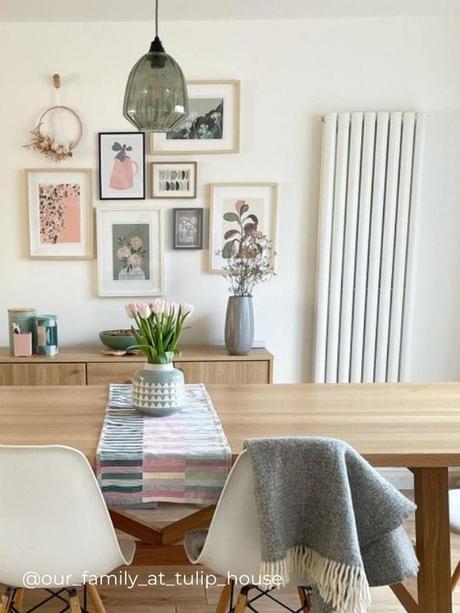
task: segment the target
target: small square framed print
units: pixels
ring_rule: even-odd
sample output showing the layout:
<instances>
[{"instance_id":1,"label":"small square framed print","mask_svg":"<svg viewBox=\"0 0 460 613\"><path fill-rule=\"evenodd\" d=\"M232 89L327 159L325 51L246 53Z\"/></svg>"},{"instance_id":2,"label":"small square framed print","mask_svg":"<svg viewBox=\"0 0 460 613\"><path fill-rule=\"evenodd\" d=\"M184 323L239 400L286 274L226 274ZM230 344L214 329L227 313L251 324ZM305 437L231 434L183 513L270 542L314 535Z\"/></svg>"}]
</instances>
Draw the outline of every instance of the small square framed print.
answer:
<instances>
[{"instance_id":1,"label":"small square framed print","mask_svg":"<svg viewBox=\"0 0 460 613\"><path fill-rule=\"evenodd\" d=\"M173 243L174 249L185 249L194 250L202 249L203 245L203 208L173 208L174 220L173 228L174 230Z\"/></svg>"},{"instance_id":2,"label":"small square framed print","mask_svg":"<svg viewBox=\"0 0 460 613\"><path fill-rule=\"evenodd\" d=\"M163 212L159 209L146 205L139 204L123 208L116 204L103 203L97 207L98 282L99 296L124 296L129 297L162 295L164 284L164 253Z\"/></svg>"},{"instance_id":3,"label":"small square framed print","mask_svg":"<svg viewBox=\"0 0 460 613\"><path fill-rule=\"evenodd\" d=\"M145 134L141 132L112 132L108 133L99 133L99 191L101 200L120 200L145 199Z\"/></svg>"},{"instance_id":4,"label":"small square framed print","mask_svg":"<svg viewBox=\"0 0 460 613\"><path fill-rule=\"evenodd\" d=\"M32 169L26 170L28 197L30 256L35 258L88 259L93 258L93 212L91 178L91 171L86 169L49 169Z\"/></svg>"},{"instance_id":5,"label":"small square framed print","mask_svg":"<svg viewBox=\"0 0 460 613\"><path fill-rule=\"evenodd\" d=\"M197 162L153 162L151 165L152 187L152 198L165 199L192 199L196 198L197 192Z\"/></svg>"}]
</instances>

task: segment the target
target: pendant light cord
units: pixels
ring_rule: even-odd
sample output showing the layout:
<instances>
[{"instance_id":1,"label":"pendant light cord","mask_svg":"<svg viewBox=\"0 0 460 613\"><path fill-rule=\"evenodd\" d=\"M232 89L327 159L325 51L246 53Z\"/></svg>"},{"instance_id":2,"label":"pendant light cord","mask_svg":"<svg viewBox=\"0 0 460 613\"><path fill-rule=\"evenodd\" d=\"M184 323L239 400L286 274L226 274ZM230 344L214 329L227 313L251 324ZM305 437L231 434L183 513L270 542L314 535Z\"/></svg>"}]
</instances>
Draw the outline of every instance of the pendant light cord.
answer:
<instances>
[{"instance_id":1,"label":"pendant light cord","mask_svg":"<svg viewBox=\"0 0 460 613\"><path fill-rule=\"evenodd\" d=\"M158 28L159 19L159 0L155 0L155 29L156 37L158 37L158 33L159 27Z\"/></svg>"}]
</instances>

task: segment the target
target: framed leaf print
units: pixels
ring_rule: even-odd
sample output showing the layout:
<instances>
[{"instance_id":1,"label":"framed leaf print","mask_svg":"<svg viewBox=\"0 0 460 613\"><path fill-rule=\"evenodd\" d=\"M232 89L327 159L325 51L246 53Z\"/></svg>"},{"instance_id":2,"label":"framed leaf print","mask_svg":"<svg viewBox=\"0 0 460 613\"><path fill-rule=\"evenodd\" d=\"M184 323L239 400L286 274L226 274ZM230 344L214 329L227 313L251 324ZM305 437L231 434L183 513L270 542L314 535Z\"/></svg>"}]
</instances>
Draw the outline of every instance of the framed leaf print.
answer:
<instances>
[{"instance_id":1,"label":"framed leaf print","mask_svg":"<svg viewBox=\"0 0 460 613\"><path fill-rule=\"evenodd\" d=\"M88 259L93 258L93 226L91 176L91 171L86 169L49 169L32 169L26 170L28 198L30 256L35 258Z\"/></svg>"},{"instance_id":2,"label":"framed leaf print","mask_svg":"<svg viewBox=\"0 0 460 613\"><path fill-rule=\"evenodd\" d=\"M221 273L226 260L238 251L238 247L242 238L250 232L261 232L266 235L272 244L274 254L276 243L277 209L277 200L278 186L274 183L222 183L210 185L210 205L211 211L209 237L209 271L215 273Z\"/></svg>"},{"instance_id":3,"label":"framed leaf print","mask_svg":"<svg viewBox=\"0 0 460 613\"><path fill-rule=\"evenodd\" d=\"M155 155L168 154L178 155L185 154L237 153L239 149L240 121L240 82L232 79L222 81L191 81L187 83L189 100L189 116L167 133L151 133L150 138L150 153Z\"/></svg>"},{"instance_id":4,"label":"framed leaf print","mask_svg":"<svg viewBox=\"0 0 460 613\"><path fill-rule=\"evenodd\" d=\"M100 199L120 200L145 199L145 134L141 132L112 132L108 133L99 133L99 181Z\"/></svg>"},{"instance_id":5,"label":"framed leaf print","mask_svg":"<svg viewBox=\"0 0 460 613\"><path fill-rule=\"evenodd\" d=\"M98 205L97 212L98 274L99 296L154 296L163 294L164 278L164 235L162 210L147 206L139 205L127 208L121 208L114 204Z\"/></svg>"}]
</instances>

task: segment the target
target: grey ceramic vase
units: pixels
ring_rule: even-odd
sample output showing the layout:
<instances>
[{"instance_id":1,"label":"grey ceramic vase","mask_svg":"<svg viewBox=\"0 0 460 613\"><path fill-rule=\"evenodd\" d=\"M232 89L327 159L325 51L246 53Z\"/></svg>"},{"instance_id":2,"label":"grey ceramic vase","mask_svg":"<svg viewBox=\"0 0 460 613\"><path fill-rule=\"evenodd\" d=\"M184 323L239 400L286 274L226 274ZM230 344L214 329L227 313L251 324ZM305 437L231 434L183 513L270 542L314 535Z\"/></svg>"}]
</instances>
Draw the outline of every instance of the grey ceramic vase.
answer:
<instances>
[{"instance_id":1,"label":"grey ceramic vase","mask_svg":"<svg viewBox=\"0 0 460 613\"><path fill-rule=\"evenodd\" d=\"M230 355L246 355L252 349L254 338L254 322L253 301L251 296L231 296L228 301L225 326L225 341L226 347Z\"/></svg>"},{"instance_id":2,"label":"grey ceramic vase","mask_svg":"<svg viewBox=\"0 0 460 613\"><path fill-rule=\"evenodd\" d=\"M133 383L133 405L135 409L145 414L158 417L162 417L170 415L179 411L184 407L185 401L185 389L184 376L181 370L174 368L173 363L165 364L154 364L146 363L143 368L135 373Z\"/></svg>"}]
</instances>

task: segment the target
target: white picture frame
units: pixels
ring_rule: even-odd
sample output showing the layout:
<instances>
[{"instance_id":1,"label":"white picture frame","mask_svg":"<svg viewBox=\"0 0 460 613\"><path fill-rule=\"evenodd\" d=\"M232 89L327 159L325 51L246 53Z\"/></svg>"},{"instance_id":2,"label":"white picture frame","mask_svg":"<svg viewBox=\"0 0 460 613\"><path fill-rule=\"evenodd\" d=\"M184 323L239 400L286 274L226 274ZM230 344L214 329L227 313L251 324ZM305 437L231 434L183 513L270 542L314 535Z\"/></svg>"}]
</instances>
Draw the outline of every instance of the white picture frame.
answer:
<instances>
[{"instance_id":1,"label":"white picture frame","mask_svg":"<svg viewBox=\"0 0 460 613\"><path fill-rule=\"evenodd\" d=\"M152 195L152 199L196 199L197 195L197 162L174 162L159 161L151 163L151 173Z\"/></svg>"},{"instance_id":2,"label":"white picture frame","mask_svg":"<svg viewBox=\"0 0 460 613\"><path fill-rule=\"evenodd\" d=\"M189 116L169 133L150 133L150 154L157 155L224 154L235 153L239 152L240 126L240 82L236 80L209 81L205 80L187 82L189 101Z\"/></svg>"},{"instance_id":3,"label":"white picture frame","mask_svg":"<svg viewBox=\"0 0 460 613\"><path fill-rule=\"evenodd\" d=\"M42 168L25 170L27 187L28 202L29 240L30 257L44 259L93 259L93 214L92 191L92 172L88 169L63 169Z\"/></svg>"},{"instance_id":4,"label":"white picture frame","mask_svg":"<svg viewBox=\"0 0 460 613\"><path fill-rule=\"evenodd\" d=\"M225 260L222 254L226 242L225 233L233 229L239 229L238 223L224 220L224 213L236 213L236 202L245 201L250 207L244 215L256 215L258 229L264 233L271 242L273 263L275 263L277 216L278 184L274 183L248 183L215 183L209 185L210 209L209 240L209 272L218 274L222 273ZM253 223L253 218L246 221Z\"/></svg>"},{"instance_id":5,"label":"white picture frame","mask_svg":"<svg viewBox=\"0 0 460 613\"><path fill-rule=\"evenodd\" d=\"M98 278L98 292L100 297L123 297L160 296L164 294L164 212L158 208L142 204L123 206L112 203L103 203L97 206L96 216L97 220Z\"/></svg>"}]
</instances>

